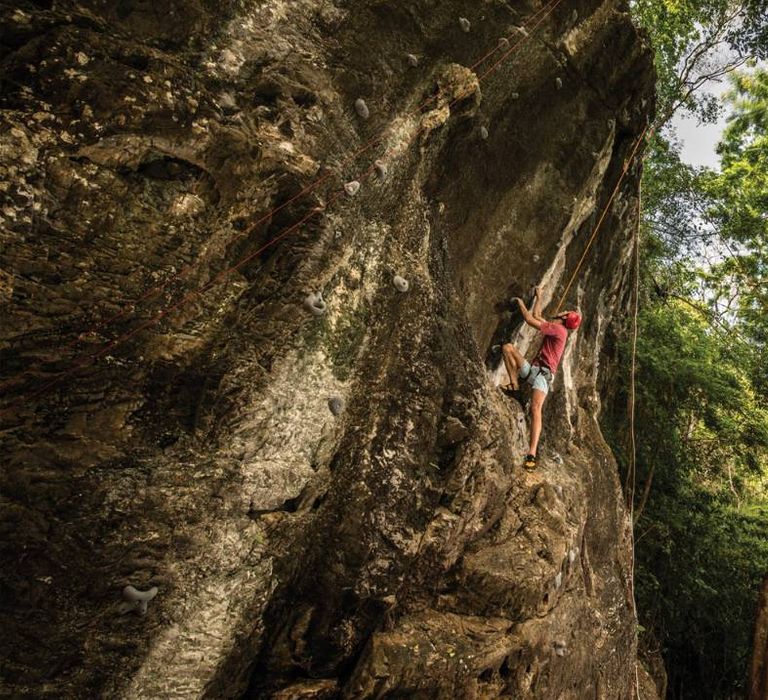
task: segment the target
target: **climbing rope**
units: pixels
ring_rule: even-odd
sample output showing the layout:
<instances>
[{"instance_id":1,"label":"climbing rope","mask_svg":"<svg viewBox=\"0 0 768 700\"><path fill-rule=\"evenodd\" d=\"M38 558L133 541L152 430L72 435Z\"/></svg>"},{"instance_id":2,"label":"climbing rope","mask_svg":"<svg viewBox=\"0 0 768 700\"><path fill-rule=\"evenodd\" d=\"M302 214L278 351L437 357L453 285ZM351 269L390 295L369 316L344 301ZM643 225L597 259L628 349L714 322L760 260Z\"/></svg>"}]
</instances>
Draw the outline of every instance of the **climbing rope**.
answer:
<instances>
[{"instance_id":1,"label":"climbing rope","mask_svg":"<svg viewBox=\"0 0 768 700\"><path fill-rule=\"evenodd\" d=\"M636 360L638 335L639 279L639 245L641 206L641 198L638 197L638 220L634 238L633 253L635 261L634 270L633 304L631 353L628 412L629 426L629 437L628 470L625 485L625 491L631 515L634 516L634 501L636 485L636 450L635 427L636 381Z\"/></svg>"},{"instance_id":2,"label":"climbing rope","mask_svg":"<svg viewBox=\"0 0 768 700\"><path fill-rule=\"evenodd\" d=\"M82 368L91 364L142 331L156 324L172 312L200 296L268 248L287 236L321 211L315 209L259 248L220 273L205 285L187 294L181 299L130 331L116 338L94 354L81 356L68 370L54 378L27 398L34 398ZM126 305L121 311L82 333L61 349L69 349L91 334L111 324L135 310L136 306L159 293L193 269L197 261L191 263L163 283L147 291L136 301ZM275 214L335 175L335 171L329 173L310 184L288 200L273 209L229 241L228 245L248 234ZM523 25L533 22L531 32L539 26L563 0L551 0L525 21ZM526 30L520 40L510 46L495 63L478 78L478 83L493 72L529 38L530 34ZM342 167L358 157L383 140L386 130L372 139L342 162ZM439 91L405 116L413 116L419 114L423 108L440 97L443 92ZM0 384L1 391L22 377L32 372L33 368L22 371ZM502 47L502 41L497 46L473 64L472 69L478 66ZM402 148L406 148L427 128L423 124L410 138ZM346 191L342 189L332 194L325 206L326 209ZM365 180L376 168L375 162L359 179ZM460 95L449 103L448 110L468 95ZM61 358L51 357L38 363L56 360ZM384 156L393 154L389 149Z\"/></svg>"},{"instance_id":3,"label":"climbing rope","mask_svg":"<svg viewBox=\"0 0 768 700\"><path fill-rule=\"evenodd\" d=\"M591 235L583 253L574 270L558 302L554 315L556 316L560 311L570 289L577 276L586 257L607 215L609 209L619 190L640 146L646 138L650 138L653 130L647 125L636 141L634 146L629 156L625 161L622 171L614 189L603 210L598 222Z\"/></svg>"},{"instance_id":4,"label":"climbing rope","mask_svg":"<svg viewBox=\"0 0 768 700\"><path fill-rule=\"evenodd\" d=\"M636 389L636 364L638 329L640 263L640 248L639 244L642 209L642 190L638 193L637 220L633 244L634 264L633 304L632 317L632 337L631 352L628 413L630 446L629 453L629 463L625 489L629 503L630 549L630 561L629 582L633 613L637 620L637 604L635 595L634 578L636 558L635 551L635 544L634 499L636 487L636 446L635 423ZM637 700L640 700L638 661L635 658L635 688ZM637 630L635 634L637 639Z\"/></svg>"},{"instance_id":5,"label":"climbing rope","mask_svg":"<svg viewBox=\"0 0 768 700\"><path fill-rule=\"evenodd\" d=\"M625 161L619 178L608 200L581 256L559 300L554 313L551 315L556 316L560 313L563 304L572 285L575 280L588 253L599 231L612 203L619 191L621 185L641 144L646 137L650 138L655 129L647 125L636 141L629 156ZM543 345L543 341L539 348L539 353Z\"/></svg>"},{"instance_id":6,"label":"climbing rope","mask_svg":"<svg viewBox=\"0 0 768 700\"><path fill-rule=\"evenodd\" d=\"M635 424L636 384L636 363L638 332L639 282L640 269L639 256L640 219L642 211L641 196L638 196L638 219L633 243L634 269L632 331L630 372L628 413L629 425L629 459L625 490L631 515L634 516L634 500L636 484L636 447Z\"/></svg>"}]
</instances>

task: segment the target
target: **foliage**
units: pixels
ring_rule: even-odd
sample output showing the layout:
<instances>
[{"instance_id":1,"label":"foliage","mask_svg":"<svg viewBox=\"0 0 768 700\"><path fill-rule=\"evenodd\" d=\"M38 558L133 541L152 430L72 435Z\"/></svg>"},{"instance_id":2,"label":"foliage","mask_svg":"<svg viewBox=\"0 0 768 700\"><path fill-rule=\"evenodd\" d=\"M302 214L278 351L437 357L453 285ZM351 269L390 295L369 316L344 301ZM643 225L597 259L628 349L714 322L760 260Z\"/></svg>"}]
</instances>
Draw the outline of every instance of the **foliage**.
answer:
<instances>
[{"instance_id":1,"label":"foliage","mask_svg":"<svg viewBox=\"0 0 768 700\"><path fill-rule=\"evenodd\" d=\"M657 103L661 123L666 123L680 106L693 111L705 121L713 121L716 115L717 105L711 100L698 98L696 91L702 80L720 72L729 61L718 61L715 57L729 42L730 32L742 4L728 0L636 0L632 7L634 16L650 34L655 53L655 65L657 72Z\"/></svg>"},{"instance_id":2,"label":"foliage","mask_svg":"<svg viewBox=\"0 0 768 700\"><path fill-rule=\"evenodd\" d=\"M758 582L768 569L768 542L763 534L768 530L768 410L751 386L749 365L698 312L679 299L658 299L646 277L644 281L644 309L640 316L636 401L637 475L636 509L642 510L636 524L637 554L636 587L641 623L661 642L670 679L670 697L725 698L742 687L750 646L751 624ZM606 420L606 431L620 458L624 456L625 416L626 387L622 387ZM652 488L643 508L644 487Z\"/></svg>"},{"instance_id":3,"label":"foliage","mask_svg":"<svg viewBox=\"0 0 768 700\"><path fill-rule=\"evenodd\" d=\"M711 234L703 219L708 202L703 190L703 173L682 162L675 143L658 135L650 141L646 154L643 181L644 222L656 236L659 243L666 245L666 258L674 258L676 253L682 253L707 240Z\"/></svg>"},{"instance_id":4,"label":"foliage","mask_svg":"<svg viewBox=\"0 0 768 700\"><path fill-rule=\"evenodd\" d=\"M723 75L751 55L760 55L768 46L758 38L766 36L765 3L724 0L637 0L632 9L649 31L655 47L660 108L657 123L665 123L676 109L687 109L708 120L721 108L731 113L720 147L720 170L697 169L681 162L678 146L668 128L658 131L647 151L643 180L643 224L636 406L637 470L633 501L636 518L636 589L643 639L660 641L670 679L669 698L734 698L743 690L758 583L768 569L768 340L768 73L756 68L732 76L732 91L720 107L700 98L695 91L702 79ZM604 428L626 474L628 385L620 382L604 417ZM725 45L736 51L724 63L710 60ZM628 376L629 343L622 345L623 377Z\"/></svg>"},{"instance_id":5,"label":"foliage","mask_svg":"<svg viewBox=\"0 0 768 700\"><path fill-rule=\"evenodd\" d=\"M744 8L740 23L732 38L734 45L741 51L745 53L751 53L759 58L765 58L768 51L768 3L764 0L748 0L744 4Z\"/></svg>"},{"instance_id":6,"label":"foliage","mask_svg":"<svg viewBox=\"0 0 768 700\"><path fill-rule=\"evenodd\" d=\"M635 0L631 4L634 17L649 33L654 48L657 77L658 127L666 124L677 110L682 108L694 113L703 121L714 121L718 114L718 104L714 98L698 91L704 84L727 74L751 59L764 58L768 52L768 13L766 0Z\"/></svg>"},{"instance_id":7,"label":"foliage","mask_svg":"<svg viewBox=\"0 0 768 700\"><path fill-rule=\"evenodd\" d=\"M756 70L749 74L736 75L732 81L735 90L727 97L732 111L719 148L722 165L720 173L712 174L705 183L705 191L711 202L708 214L723 240L729 243L730 256L713 271L717 283L712 286L719 298L730 294L738 305L736 312L743 323L746 332L759 344L765 345L768 338L768 71Z\"/></svg>"},{"instance_id":8,"label":"foliage","mask_svg":"<svg viewBox=\"0 0 768 700\"><path fill-rule=\"evenodd\" d=\"M743 687L743 678L748 665L756 592L768 561L768 545L764 537L766 515L738 511L686 483L674 492L658 492L654 506L654 517L645 522L638 548L637 579L638 604L645 619L652 620L655 635L664 642L671 697L706 698L724 698L736 696Z\"/></svg>"}]
</instances>

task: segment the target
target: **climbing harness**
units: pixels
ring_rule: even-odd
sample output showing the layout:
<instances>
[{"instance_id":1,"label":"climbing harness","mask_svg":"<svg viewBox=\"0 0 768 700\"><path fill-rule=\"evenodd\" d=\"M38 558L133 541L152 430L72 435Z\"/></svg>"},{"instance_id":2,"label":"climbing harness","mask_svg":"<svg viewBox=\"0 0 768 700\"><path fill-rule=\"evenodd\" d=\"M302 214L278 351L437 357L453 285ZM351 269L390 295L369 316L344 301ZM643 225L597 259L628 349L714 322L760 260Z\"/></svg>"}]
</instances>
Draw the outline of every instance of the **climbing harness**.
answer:
<instances>
[{"instance_id":1,"label":"climbing harness","mask_svg":"<svg viewBox=\"0 0 768 700\"><path fill-rule=\"evenodd\" d=\"M550 390L554 380L554 374L548 366L542 362L538 355L530 364L531 368L526 376L526 381L535 367L538 371L536 376L542 376L546 382Z\"/></svg>"},{"instance_id":2,"label":"climbing harness","mask_svg":"<svg viewBox=\"0 0 768 700\"><path fill-rule=\"evenodd\" d=\"M550 377L550 379L553 378L554 374L549 366L544 363L538 356L531 364L532 366L539 367L541 373L544 373Z\"/></svg>"}]
</instances>

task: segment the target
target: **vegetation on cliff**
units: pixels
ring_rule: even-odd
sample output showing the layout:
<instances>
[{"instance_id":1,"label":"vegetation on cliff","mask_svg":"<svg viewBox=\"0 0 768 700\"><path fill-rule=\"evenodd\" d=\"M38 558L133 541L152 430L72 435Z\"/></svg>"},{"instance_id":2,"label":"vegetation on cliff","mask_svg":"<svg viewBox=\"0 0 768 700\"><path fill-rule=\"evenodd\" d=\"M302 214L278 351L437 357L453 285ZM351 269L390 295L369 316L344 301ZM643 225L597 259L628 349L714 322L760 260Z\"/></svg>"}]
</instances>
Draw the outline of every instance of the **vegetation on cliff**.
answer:
<instances>
[{"instance_id":1,"label":"vegetation on cliff","mask_svg":"<svg viewBox=\"0 0 768 700\"><path fill-rule=\"evenodd\" d=\"M637 568L636 583L642 643L646 649L661 648L669 676L668 698L723 698L743 694L749 657L752 625L759 584L768 567L768 390L768 72L758 67L768 23L761 3L707 2L688 3L648 0L635 4L636 15L649 31L656 49L661 127L649 149L644 176L636 412L637 436L637 474L634 495ZM664 125L678 109L689 110L708 122L727 109L728 124L718 149L719 169L693 168L682 162L674 131ZM626 454L625 409L628 385L621 387L606 426L619 455ZM728 73L732 89L721 102L699 92L699 87ZM622 349L626 369L629 365L630 343Z\"/></svg>"}]
</instances>

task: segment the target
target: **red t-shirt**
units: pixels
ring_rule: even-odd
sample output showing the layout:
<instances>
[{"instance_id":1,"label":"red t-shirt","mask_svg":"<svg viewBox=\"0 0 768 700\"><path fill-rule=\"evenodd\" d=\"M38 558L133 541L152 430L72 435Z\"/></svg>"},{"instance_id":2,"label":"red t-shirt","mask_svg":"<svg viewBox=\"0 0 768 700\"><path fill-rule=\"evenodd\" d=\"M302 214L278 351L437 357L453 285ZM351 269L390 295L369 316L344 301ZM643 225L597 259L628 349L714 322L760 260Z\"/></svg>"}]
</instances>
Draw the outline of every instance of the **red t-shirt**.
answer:
<instances>
[{"instance_id":1,"label":"red t-shirt","mask_svg":"<svg viewBox=\"0 0 768 700\"><path fill-rule=\"evenodd\" d=\"M554 373L557 369L564 350L567 338L567 330L563 324L557 323L543 322L539 331L545 336L542 347L537 358L539 362L547 366Z\"/></svg>"}]
</instances>

